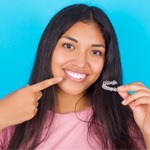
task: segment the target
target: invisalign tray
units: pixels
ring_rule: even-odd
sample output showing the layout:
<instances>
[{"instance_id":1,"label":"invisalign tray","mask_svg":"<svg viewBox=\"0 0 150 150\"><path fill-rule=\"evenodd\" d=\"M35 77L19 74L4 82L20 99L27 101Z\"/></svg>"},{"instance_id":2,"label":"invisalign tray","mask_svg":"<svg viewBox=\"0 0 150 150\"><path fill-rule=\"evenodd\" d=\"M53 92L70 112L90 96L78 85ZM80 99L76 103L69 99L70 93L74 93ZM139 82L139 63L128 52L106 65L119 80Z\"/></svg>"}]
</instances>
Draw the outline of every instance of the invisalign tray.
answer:
<instances>
[{"instance_id":1,"label":"invisalign tray","mask_svg":"<svg viewBox=\"0 0 150 150\"><path fill-rule=\"evenodd\" d=\"M115 87L111 87L107 85L116 85L117 83L117 81L115 80L111 81L103 81L102 88L109 91L113 91L116 92L117 90L117 88Z\"/></svg>"}]
</instances>

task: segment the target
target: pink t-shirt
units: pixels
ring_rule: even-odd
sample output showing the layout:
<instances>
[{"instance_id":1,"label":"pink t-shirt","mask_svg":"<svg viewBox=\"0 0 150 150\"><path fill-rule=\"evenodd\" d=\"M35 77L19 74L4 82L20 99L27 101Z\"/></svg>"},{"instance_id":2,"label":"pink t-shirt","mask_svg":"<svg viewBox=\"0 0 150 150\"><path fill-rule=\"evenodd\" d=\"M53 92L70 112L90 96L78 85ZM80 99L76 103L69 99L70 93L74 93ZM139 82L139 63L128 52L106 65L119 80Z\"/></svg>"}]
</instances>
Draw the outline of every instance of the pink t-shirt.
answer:
<instances>
[{"instance_id":1,"label":"pink t-shirt","mask_svg":"<svg viewBox=\"0 0 150 150\"><path fill-rule=\"evenodd\" d=\"M88 121L92 114L92 108L90 107L86 109L75 113L75 112L61 114L57 113L55 114L55 118L52 125L50 132L50 135L35 149L38 150L92 150L92 149L88 143L87 138L87 123L83 121ZM11 137L14 130L14 128L13 126L5 129L0 132L0 149L5 150L7 149L9 141Z\"/></svg>"},{"instance_id":2,"label":"pink t-shirt","mask_svg":"<svg viewBox=\"0 0 150 150\"><path fill-rule=\"evenodd\" d=\"M55 118L48 136L47 137L35 150L93 150L89 144L88 142L87 138L88 126L86 120L87 122L90 118L93 112L91 107L90 107L86 109L75 113L74 112L62 114L57 113L55 114ZM13 132L14 128L15 127L10 127L5 129L0 132L0 149L3 150L7 150L8 144ZM92 146L96 146L96 142L95 144L94 141L90 144L92 144ZM95 148L93 149L97 150L99 149ZM43 131L44 135L46 134ZM143 146L140 148L143 149Z\"/></svg>"}]
</instances>

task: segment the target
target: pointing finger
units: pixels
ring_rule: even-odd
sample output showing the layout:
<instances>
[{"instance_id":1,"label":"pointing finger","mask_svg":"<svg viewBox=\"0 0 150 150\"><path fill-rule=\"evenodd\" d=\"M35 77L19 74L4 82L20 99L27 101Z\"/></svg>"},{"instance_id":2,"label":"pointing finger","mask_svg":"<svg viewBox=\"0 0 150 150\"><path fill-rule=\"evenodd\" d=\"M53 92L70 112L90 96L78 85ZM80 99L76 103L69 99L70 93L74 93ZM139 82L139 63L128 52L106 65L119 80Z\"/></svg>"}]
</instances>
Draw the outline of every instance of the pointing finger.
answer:
<instances>
[{"instance_id":1,"label":"pointing finger","mask_svg":"<svg viewBox=\"0 0 150 150\"><path fill-rule=\"evenodd\" d=\"M34 89L32 90L36 92L39 91L43 90L47 88L52 85L56 84L62 81L64 79L61 77L56 77L54 78L48 79L40 82L30 86L32 87L30 88Z\"/></svg>"}]
</instances>

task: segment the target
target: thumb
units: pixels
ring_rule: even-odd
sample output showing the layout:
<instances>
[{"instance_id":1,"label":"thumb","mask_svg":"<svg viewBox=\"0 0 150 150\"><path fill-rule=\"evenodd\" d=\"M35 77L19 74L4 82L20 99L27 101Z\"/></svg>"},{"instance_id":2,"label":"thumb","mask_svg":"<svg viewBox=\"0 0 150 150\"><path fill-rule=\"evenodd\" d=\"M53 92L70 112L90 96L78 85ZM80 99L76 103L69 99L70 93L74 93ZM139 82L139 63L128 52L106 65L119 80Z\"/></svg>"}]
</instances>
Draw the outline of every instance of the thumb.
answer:
<instances>
[{"instance_id":1,"label":"thumb","mask_svg":"<svg viewBox=\"0 0 150 150\"><path fill-rule=\"evenodd\" d=\"M129 93L125 91L118 91L118 94L124 99L126 99L129 95Z\"/></svg>"},{"instance_id":2,"label":"thumb","mask_svg":"<svg viewBox=\"0 0 150 150\"><path fill-rule=\"evenodd\" d=\"M117 86L117 91L120 96L124 99L126 99L129 95L128 91L126 90L124 90L124 86L119 86L118 88Z\"/></svg>"},{"instance_id":3,"label":"thumb","mask_svg":"<svg viewBox=\"0 0 150 150\"><path fill-rule=\"evenodd\" d=\"M124 104L125 106L124 101L130 94L126 91L119 91L119 89L117 89L118 93L124 100L122 102L123 106ZM129 105L129 106L132 110L133 112L134 106L134 102L131 102Z\"/></svg>"}]
</instances>

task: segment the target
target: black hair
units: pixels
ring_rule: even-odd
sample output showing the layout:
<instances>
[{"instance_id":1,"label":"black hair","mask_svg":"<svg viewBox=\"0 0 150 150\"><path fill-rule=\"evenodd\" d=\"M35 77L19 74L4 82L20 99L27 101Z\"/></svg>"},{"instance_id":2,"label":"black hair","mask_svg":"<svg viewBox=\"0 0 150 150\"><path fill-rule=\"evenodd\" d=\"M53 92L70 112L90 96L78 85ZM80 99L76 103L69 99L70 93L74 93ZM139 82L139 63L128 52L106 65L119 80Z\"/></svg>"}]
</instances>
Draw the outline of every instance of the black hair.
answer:
<instances>
[{"instance_id":1,"label":"black hair","mask_svg":"<svg viewBox=\"0 0 150 150\"><path fill-rule=\"evenodd\" d=\"M118 94L117 92L111 92L103 90L101 87L104 80L114 80L118 81L118 85L122 85L122 74L121 63L117 39L113 26L106 14L100 8L93 6L88 6L84 4L76 4L67 7L58 12L51 20L47 26L43 34L39 43L37 54L33 70L31 75L30 84L34 84L49 78L53 77L51 69L51 65L50 61L57 42L62 35L71 27L77 22L82 22L87 23L91 22L96 24L100 29L103 35L105 42L106 49L105 58L105 64L101 74L97 81L92 85L88 88L85 96L89 97L91 101L93 110L93 114L88 125L88 139L90 146L94 148L90 140L96 140L98 149L109 149L107 148L116 149L138 149L138 145L134 141L129 129L131 127L139 132L138 128L134 121L132 113L130 109L121 105L122 98ZM38 112L34 118L21 124L17 125L8 147L10 149L16 149L20 148L29 149L34 149L39 145L41 141L41 137L43 129L47 114L47 110L53 110L56 99L55 85L43 90L43 96L39 102ZM53 114L50 119L49 128L53 119ZM103 147L99 147L100 144Z\"/></svg>"}]
</instances>

